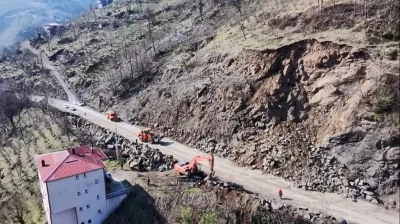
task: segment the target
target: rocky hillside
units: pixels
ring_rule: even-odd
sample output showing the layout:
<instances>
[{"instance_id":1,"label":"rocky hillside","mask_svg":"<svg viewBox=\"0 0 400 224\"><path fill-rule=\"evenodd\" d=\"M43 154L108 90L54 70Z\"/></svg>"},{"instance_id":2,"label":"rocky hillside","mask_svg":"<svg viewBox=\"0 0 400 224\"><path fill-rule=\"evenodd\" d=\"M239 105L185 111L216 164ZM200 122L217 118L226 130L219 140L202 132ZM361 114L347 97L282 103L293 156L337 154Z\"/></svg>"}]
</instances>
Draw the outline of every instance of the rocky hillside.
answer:
<instances>
[{"instance_id":1,"label":"rocky hillside","mask_svg":"<svg viewBox=\"0 0 400 224\"><path fill-rule=\"evenodd\" d=\"M131 2L116 2L103 10L89 13L68 26L63 35L53 38L49 43L38 45L62 71L75 90L92 106L101 110L114 109L125 119L137 124L160 127L168 136L208 152L214 151L217 155L230 158L239 164L284 177L306 189L341 193L347 196L385 204L389 207L398 205L399 147L398 117L395 113L399 110L398 75L398 22L399 2L390 0L362 3L346 0L327 2L320 6L315 0L267 2L237 0L215 1L146 1L138 5Z\"/></svg>"}]
</instances>

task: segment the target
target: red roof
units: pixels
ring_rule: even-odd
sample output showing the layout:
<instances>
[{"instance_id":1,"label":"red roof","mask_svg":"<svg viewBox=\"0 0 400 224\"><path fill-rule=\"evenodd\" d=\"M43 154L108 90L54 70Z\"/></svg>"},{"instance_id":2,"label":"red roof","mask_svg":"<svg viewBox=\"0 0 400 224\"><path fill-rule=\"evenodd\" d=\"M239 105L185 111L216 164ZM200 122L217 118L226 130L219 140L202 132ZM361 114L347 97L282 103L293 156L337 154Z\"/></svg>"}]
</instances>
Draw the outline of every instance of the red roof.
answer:
<instances>
[{"instance_id":1,"label":"red roof","mask_svg":"<svg viewBox=\"0 0 400 224\"><path fill-rule=\"evenodd\" d=\"M93 149L93 153L89 146L81 146L76 148L68 149L63 151L35 156L35 162L40 174L41 180L45 182L48 182L61 179L72 176L96 170L106 168L102 161L109 158L99 149ZM42 165L44 160L44 166Z\"/></svg>"}]
</instances>

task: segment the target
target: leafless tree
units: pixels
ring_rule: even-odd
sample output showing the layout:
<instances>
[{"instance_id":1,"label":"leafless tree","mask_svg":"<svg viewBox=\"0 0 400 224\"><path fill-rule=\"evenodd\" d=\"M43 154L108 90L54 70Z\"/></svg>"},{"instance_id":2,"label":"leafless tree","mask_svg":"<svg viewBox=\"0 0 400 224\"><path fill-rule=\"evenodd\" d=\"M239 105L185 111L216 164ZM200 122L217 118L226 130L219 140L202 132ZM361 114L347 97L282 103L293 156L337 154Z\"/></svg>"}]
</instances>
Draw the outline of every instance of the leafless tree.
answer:
<instances>
[{"instance_id":1,"label":"leafless tree","mask_svg":"<svg viewBox=\"0 0 400 224\"><path fill-rule=\"evenodd\" d=\"M73 126L71 122L68 118L69 117L65 117L58 122L60 126L62 132L67 135L68 141L70 141L71 134L72 135L74 135Z\"/></svg>"},{"instance_id":2,"label":"leafless tree","mask_svg":"<svg viewBox=\"0 0 400 224\"><path fill-rule=\"evenodd\" d=\"M354 0L353 3L353 8L354 18L356 15L356 10L357 0Z\"/></svg>"},{"instance_id":3,"label":"leafless tree","mask_svg":"<svg viewBox=\"0 0 400 224\"><path fill-rule=\"evenodd\" d=\"M1 117L5 118L7 122L11 125L12 134L15 134L17 131L17 127L20 120L20 116L23 109L29 107L30 107L31 103L29 97L23 94L22 92L17 95L16 93L8 92L2 92L4 93L0 93L0 117Z\"/></svg>"},{"instance_id":4,"label":"leafless tree","mask_svg":"<svg viewBox=\"0 0 400 224\"><path fill-rule=\"evenodd\" d=\"M156 16L155 18L155 13L150 8L146 8L145 12L144 10L144 15L143 15L147 22L147 26L148 30L149 39L151 42L154 53L154 54L158 54L156 52L155 45L153 37L153 25L155 22Z\"/></svg>"},{"instance_id":5,"label":"leafless tree","mask_svg":"<svg viewBox=\"0 0 400 224\"><path fill-rule=\"evenodd\" d=\"M29 223L29 218L28 216L29 212L29 208L27 204L26 205L26 201L23 197L24 194L21 192L17 192L11 197L6 201L1 203L0 206L0 217L2 221L6 221L6 223L13 223L24 224Z\"/></svg>"},{"instance_id":6,"label":"leafless tree","mask_svg":"<svg viewBox=\"0 0 400 224\"><path fill-rule=\"evenodd\" d=\"M322 11L323 5L323 0L318 0L319 10Z\"/></svg>"},{"instance_id":7,"label":"leafless tree","mask_svg":"<svg viewBox=\"0 0 400 224\"><path fill-rule=\"evenodd\" d=\"M203 16L204 4L203 0L194 0L196 7L199 11L200 16L201 20L203 20Z\"/></svg>"},{"instance_id":8,"label":"leafless tree","mask_svg":"<svg viewBox=\"0 0 400 224\"><path fill-rule=\"evenodd\" d=\"M229 0L230 4L236 8L239 13L240 18L239 25L241 30L243 34L244 39L246 39L245 32L245 28L243 22L243 12L244 0Z\"/></svg>"}]
</instances>

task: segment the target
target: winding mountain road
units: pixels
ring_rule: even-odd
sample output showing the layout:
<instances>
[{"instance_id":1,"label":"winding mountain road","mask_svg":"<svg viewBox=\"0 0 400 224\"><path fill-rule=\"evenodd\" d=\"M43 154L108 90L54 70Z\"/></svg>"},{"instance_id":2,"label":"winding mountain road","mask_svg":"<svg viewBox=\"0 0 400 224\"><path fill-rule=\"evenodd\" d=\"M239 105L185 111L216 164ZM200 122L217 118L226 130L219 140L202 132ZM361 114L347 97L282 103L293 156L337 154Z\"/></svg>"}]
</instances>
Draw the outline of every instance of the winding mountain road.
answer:
<instances>
[{"instance_id":1,"label":"winding mountain road","mask_svg":"<svg viewBox=\"0 0 400 224\"><path fill-rule=\"evenodd\" d=\"M293 187L291 183L286 181L282 178L262 173L261 171L238 166L231 161L225 158L215 157L215 174L221 179L225 181L232 181L243 186L245 189L265 197L278 197L278 190L282 189L284 193L284 203L299 207L304 207L308 208L312 211L331 215L337 218L342 218L348 221L363 224L399 224L399 213L393 210L386 210L379 206L361 200L356 203L337 194L331 193L323 193L311 191L306 191ZM120 135L132 141L137 140L137 136L141 128L124 122L114 122L107 120L105 115L86 107L75 106L78 110L72 111L65 109L63 105L69 103L62 100L48 98L49 105L59 110L68 112L81 117L97 125L112 131L116 131ZM196 149L188 147L173 140L168 138L163 138L163 144L154 146L165 154L172 155L179 160L189 161L194 157L203 153ZM63 87L67 94L69 102L75 101L76 97L72 92L51 63L43 57L44 66L49 69ZM25 47L38 55L40 54L28 44ZM32 99L38 101L45 99L37 96ZM203 164L203 167L209 170L209 164Z\"/></svg>"},{"instance_id":2,"label":"winding mountain road","mask_svg":"<svg viewBox=\"0 0 400 224\"><path fill-rule=\"evenodd\" d=\"M21 43L21 47L30 51L34 54L41 58L43 65L46 69L49 69L52 75L57 79L59 83L62 87L67 95L68 99L69 102L73 102L77 100L77 98L73 92L72 92L70 87L68 83L66 83L60 74L57 70L46 57L42 55L39 51L35 49L31 46L29 41L25 41Z\"/></svg>"}]
</instances>

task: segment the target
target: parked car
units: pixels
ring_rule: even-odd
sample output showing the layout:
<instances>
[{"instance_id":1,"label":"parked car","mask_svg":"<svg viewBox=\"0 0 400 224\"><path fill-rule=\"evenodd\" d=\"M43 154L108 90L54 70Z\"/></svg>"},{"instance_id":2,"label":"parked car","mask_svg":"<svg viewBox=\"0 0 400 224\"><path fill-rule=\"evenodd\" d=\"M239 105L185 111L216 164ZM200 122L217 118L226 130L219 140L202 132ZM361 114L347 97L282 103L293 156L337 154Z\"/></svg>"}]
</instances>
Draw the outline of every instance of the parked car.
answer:
<instances>
[{"instance_id":1,"label":"parked car","mask_svg":"<svg viewBox=\"0 0 400 224\"><path fill-rule=\"evenodd\" d=\"M73 106L70 107L71 111L76 111L76 108Z\"/></svg>"},{"instance_id":2,"label":"parked car","mask_svg":"<svg viewBox=\"0 0 400 224\"><path fill-rule=\"evenodd\" d=\"M73 103L78 106L84 106L85 104L83 102L79 101L74 101Z\"/></svg>"},{"instance_id":3,"label":"parked car","mask_svg":"<svg viewBox=\"0 0 400 224\"><path fill-rule=\"evenodd\" d=\"M68 104L64 104L63 107L67 109L69 108L69 105Z\"/></svg>"}]
</instances>

